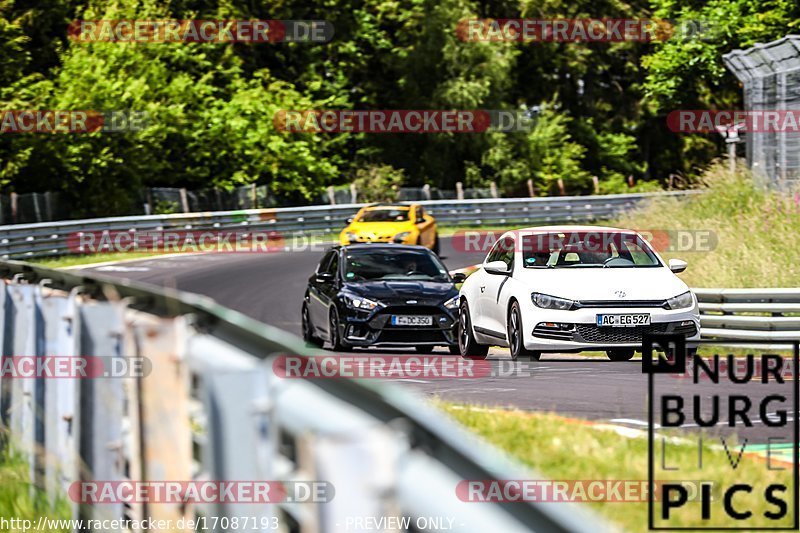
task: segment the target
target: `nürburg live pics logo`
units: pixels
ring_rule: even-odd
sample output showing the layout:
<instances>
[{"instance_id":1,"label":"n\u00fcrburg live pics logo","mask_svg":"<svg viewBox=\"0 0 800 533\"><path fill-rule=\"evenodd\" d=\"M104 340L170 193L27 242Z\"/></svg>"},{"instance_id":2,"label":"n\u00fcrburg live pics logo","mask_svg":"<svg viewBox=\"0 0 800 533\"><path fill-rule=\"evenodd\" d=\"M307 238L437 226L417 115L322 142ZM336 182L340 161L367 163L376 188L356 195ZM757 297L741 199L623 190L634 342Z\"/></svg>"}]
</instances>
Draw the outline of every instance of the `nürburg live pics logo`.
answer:
<instances>
[{"instance_id":1,"label":"n\u00fcrburg live pics logo","mask_svg":"<svg viewBox=\"0 0 800 533\"><path fill-rule=\"evenodd\" d=\"M757 341L702 341L699 352L688 350L684 337L666 334L648 334L643 337L642 365L648 381L648 484L653 488L648 495L648 526L650 530L737 530L760 531L798 530L798 395L798 341L773 341L769 344ZM681 480L699 480L699 494L692 497ZM668 357L654 358L656 350Z\"/></svg>"}]
</instances>

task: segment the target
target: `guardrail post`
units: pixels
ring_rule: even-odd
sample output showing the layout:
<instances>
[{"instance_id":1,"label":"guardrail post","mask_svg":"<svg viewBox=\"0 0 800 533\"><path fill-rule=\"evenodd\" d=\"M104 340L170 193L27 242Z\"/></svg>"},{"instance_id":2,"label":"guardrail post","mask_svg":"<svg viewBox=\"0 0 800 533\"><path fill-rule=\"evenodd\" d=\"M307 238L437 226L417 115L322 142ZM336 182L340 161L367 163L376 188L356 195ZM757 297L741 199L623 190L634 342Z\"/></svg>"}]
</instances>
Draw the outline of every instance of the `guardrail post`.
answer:
<instances>
[{"instance_id":1,"label":"guardrail post","mask_svg":"<svg viewBox=\"0 0 800 533\"><path fill-rule=\"evenodd\" d=\"M77 478L76 461L78 452L72 425L77 399L77 379L44 379L41 384L43 388L42 412L37 415L42 419L43 433L40 470L43 480L38 484L45 489L51 504L64 497L71 481ZM43 319L43 343L41 355L64 357L73 357L77 355L77 338L75 334L74 321L76 291L72 292L69 297L53 293L46 293L44 288L37 296ZM75 505L71 504L74 517Z\"/></svg>"},{"instance_id":2,"label":"guardrail post","mask_svg":"<svg viewBox=\"0 0 800 533\"><path fill-rule=\"evenodd\" d=\"M496 182L492 181L490 184L490 194L492 198L498 198L498 193L497 186Z\"/></svg>"},{"instance_id":3,"label":"guardrail post","mask_svg":"<svg viewBox=\"0 0 800 533\"><path fill-rule=\"evenodd\" d=\"M80 454L85 470L80 477L82 481L120 482L124 480L125 463L124 456L123 428L126 423L124 389L120 377L96 377L80 380L79 438ZM101 358L122 358L124 322L120 305L108 302L98 302L92 305L79 306L81 328L80 332L83 356ZM115 503L93 506L81 502L79 517L88 519L119 518L123 516L123 504Z\"/></svg>"},{"instance_id":4,"label":"guardrail post","mask_svg":"<svg viewBox=\"0 0 800 533\"><path fill-rule=\"evenodd\" d=\"M354 182L350 184L351 202L352 203L357 203L358 193L357 184Z\"/></svg>"},{"instance_id":5,"label":"guardrail post","mask_svg":"<svg viewBox=\"0 0 800 533\"><path fill-rule=\"evenodd\" d=\"M132 328L133 345L138 347L138 355L146 355L151 367L150 373L138 379L141 433L141 476L148 481L192 480L192 439L189 410L189 376L185 358L185 321L181 319L159 319L143 316ZM177 522L180 518L192 516L192 506L172 503L145 503L141 510L142 516Z\"/></svg>"},{"instance_id":6,"label":"guardrail post","mask_svg":"<svg viewBox=\"0 0 800 533\"><path fill-rule=\"evenodd\" d=\"M41 379L20 379L8 378L5 388L9 394L7 407L8 426L13 436L12 446L25 457L29 465L30 479L35 480L39 477L36 469L37 453L40 449L38 442L42 440L41 428L37 423L36 415L45 407L37 402L43 399L40 393L42 386ZM7 330L3 350L5 356L20 356L35 357L42 348L41 318L36 301L35 292L40 288L36 285L23 284L9 286L6 312L13 316L12 332Z\"/></svg>"},{"instance_id":7,"label":"guardrail post","mask_svg":"<svg viewBox=\"0 0 800 533\"><path fill-rule=\"evenodd\" d=\"M463 184L459 181L460 182L456 182L456 195L458 200L463 200L464 198Z\"/></svg>"},{"instance_id":8,"label":"guardrail post","mask_svg":"<svg viewBox=\"0 0 800 533\"><path fill-rule=\"evenodd\" d=\"M265 452L264 445L268 456L272 455L276 450L269 450L269 442L277 436L274 428L270 426L263 410L269 406L266 368L262 366L224 368L215 364L199 374L202 398L208 415L206 432L208 445L203 454L203 462L207 468L207 473L213 480L235 481L274 480L274 472L260 470L258 457ZM261 505L254 509L252 504L237 502L220 502L209 507L208 511L213 516L270 516L275 514L274 505ZM276 465L270 462L266 466L273 469Z\"/></svg>"},{"instance_id":9,"label":"guardrail post","mask_svg":"<svg viewBox=\"0 0 800 533\"><path fill-rule=\"evenodd\" d=\"M327 193L329 200L330 205L335 205L336 203L334 187L330 185L327 189Z\"/></svg>"}]
</instances>

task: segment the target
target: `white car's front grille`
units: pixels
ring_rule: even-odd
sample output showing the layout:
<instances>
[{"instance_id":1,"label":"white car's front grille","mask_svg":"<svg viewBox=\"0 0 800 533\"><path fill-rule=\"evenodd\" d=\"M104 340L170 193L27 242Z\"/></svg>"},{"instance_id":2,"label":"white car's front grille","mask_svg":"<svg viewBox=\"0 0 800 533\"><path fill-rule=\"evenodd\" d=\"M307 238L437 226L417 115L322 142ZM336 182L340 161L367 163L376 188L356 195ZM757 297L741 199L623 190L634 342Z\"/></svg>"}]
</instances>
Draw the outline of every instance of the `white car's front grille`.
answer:
<instances>
[{"instance_id":1,"label":"white car's front grille","mask_svg":"<svg viewBox=\"0 0 800 533\"><path fill-rule=\"evenodd\" d=\"M576 301L578 308L663 308L668 309L666 300L588 300Z\"/></svg>"},{"instance_id":2,"label":"white car's front grille","mask_svg":"<svg viewBox=\"0 0 800 533\"><path fill-rule=\"evenodd\" d=\"M583 341L593 343L626 343L641 342L644 333L663 333L667 332L668 324L664 323L662 324L654 324L643 326L615 328L609 327L599 327L595 325L579 324L576 327L577 334L581 337Z\"/></svg>"},{"instance_id":3,"label":"white car's front grille","mask_svg":"<svg viewBox=\"0 0 800 533\"><path fill-rule=\"evenodd\" d=\"M611 344L632 343L641 343L644 333L670 333L681 334L689 338L697 334L697 329L694 323L687 325L681 325L677 322L660 323L643 326L614 328L616 327L599 327L593 324L576 324L574 331L560 331L556 329L537 326L533 331L533 336L549 339L571 341L583 343Z\"/></svg>"}]
</instances>

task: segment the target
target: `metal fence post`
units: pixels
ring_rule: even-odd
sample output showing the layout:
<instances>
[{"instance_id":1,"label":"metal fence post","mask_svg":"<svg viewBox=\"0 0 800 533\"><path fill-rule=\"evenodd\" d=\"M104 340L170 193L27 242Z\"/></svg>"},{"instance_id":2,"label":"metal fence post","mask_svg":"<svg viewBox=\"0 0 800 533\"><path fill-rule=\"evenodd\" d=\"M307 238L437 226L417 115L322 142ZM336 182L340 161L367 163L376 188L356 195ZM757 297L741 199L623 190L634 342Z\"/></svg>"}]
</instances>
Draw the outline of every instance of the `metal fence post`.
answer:
<instances>
[{"instance_id":1,"label":"metal fence post","mask_svg":"<svg viewBox=\"0 0 800 533\"><path fill-rule=\"evenodd\" d=\"M187 192L185 188L180 188L179 191L180 199L182 210L183 213L187 213L191 210L189 208L188 201Z\"/></svg>"},{"instance_id":2,"label":"metal fence post","mask_svg":"<svg viewBox=\"0 0 800 533\"><path fill-rule=\"evenodd\" d=\"M38 477L36 470L37 437L39 437L36 416L44 407L36 404L40 399L38 392L41 387L40 379L18 379L10 378L10 401L8 411L9 428L14 437L12 442L15 447L28 461L32 481ZM10 351L4 354L8 356L22 356L33 357L38 355L41 348L40 341L43 334L40 330L40 318L35 295L38 285L12 285L9 289L9 300L14 321L13 331L10 336Z\"/></svg>"},{"instance_id":3,"label":"metal fence post","mask_svg":"<svg viewBox=\"0 0 800 533\"><path fill-rule=\"evenodd\" d=\"M126 423L124 391L121 378L80 379L79 448L84 470L81 476L82 481L120 482L124 479L125 463L124 458L123 427ZM105 359L122 357L124 322L121 307L110 302L98 302L92 305L79 306L81 328L80 333L83 356ZM79 516L89 519L118 518L123 517L123 506L120 502L94 506L80 502Z\"/></svg>"},{"instance_id":4,"label":"metal fence post","mask_svg":"<svg viewBox=\"0 0 800 533\"><path fill-rule=\"evenodd\" d=\"M429 201L431 200L431 189L430 185L426 183L427 184L424 184L422 188L425 199Z\"/></svg>"},{"instance_id":5,"label":"metal fence post","mask_svg":"<svg viewBox=\"0 0 800 533\"><path fill-rule=\"evenodd\" d=\"M160 319L142 315L132 327L131 335L138 350L137 356L147 356L150 373L137 379L139 392L138 405L141 416L140 422L141 462L138 472L145 481L187 480L192 479L192 440L189 411L189 376L185 359L185 320L181 318L173 319ZM176 522L183 517L190 517L194 506L171 503L145 503L141 510L142 516Z\"/></svg>"},{"instance_id":6,"label":"metal fence post","mask_svg":"<svg viewBox=\"0 0 800 533\"><path fill-rule=\"evenodd\" d=\"M18 194L15 192L11 192L10 195L11 218L13 223L16 223L18 220Z\"/></svg>"}]
</instances>

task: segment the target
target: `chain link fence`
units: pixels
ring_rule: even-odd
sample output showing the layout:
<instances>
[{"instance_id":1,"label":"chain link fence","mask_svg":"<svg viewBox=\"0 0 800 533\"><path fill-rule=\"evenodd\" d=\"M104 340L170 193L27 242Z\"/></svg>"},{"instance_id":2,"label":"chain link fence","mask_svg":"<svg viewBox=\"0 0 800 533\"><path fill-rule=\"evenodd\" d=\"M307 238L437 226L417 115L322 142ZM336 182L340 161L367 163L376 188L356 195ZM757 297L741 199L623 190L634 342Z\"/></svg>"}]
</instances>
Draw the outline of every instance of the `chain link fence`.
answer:
<instances>
[{"instance_id":1,"label":"chain link fence","mask_svg":"<svg viewBox=\"0 0 800 533\"><path fill-rule=\"evenodd\" d=\"M268 185L248 185L229 190L211 188L196 190L173 187L155 187L142 190L137 199L138 208L119 215L165 215L183 213L196 213L291 207L304 207L312 205L344 205L364 202L363 196L350 185L329 187L310 201L281 198L274 195ZM70 202L63 194L55 192L0 195L0 225L23 224L75 219L75 215L70 209ZM402 202L493 199L501 197L498 187L466 188L457 183L457 189L440 189L427 186L415 187L402 187L397 191L396 200ZM527 195L522 192L514 197L537 197L530 187Z\"/></svg>"},{"instance_id":2,"label":"chain link fence","mask_svg":"<svg viewBox=\"0 0 800 533\"><path fill-rule=\"evenodd\" d=\"M286 200L282 200L274 196L267 185L247 185L230 190L216 189L188 190L183 188L159 187L145 189L141 195L139 213L124 213L125 215L142 214L166 214L290 207ZM0 195L0 225L21 224L67 220L75 217L69 210L69 202L58 192ZM403 187L398 192L397 201L449 200L458 198L458 191L424 187ZM353 198L353 193L348 186L327 189L307 204L316 205L340 205L354 203L362 200ZM479 189L465 188L463 192L463 199L495 198L490 188Z\"/></svg>"},{"instance_id":3,"label":"chain link fence","mask_svg":"<svg viewBox=\"0 0 800 533\"><path fill-rule=\"evenodd\" d=\"M65 219L69 217L65 202L61 201L61 194L54 192L37 193L0 195L0 225L57 221Z\"/></svg>"},{"instance_id":4,"label":"chain link fence","mask_svg":"<svg viewBox=\"0 0 800 533\"><path fill-rule=\"evenodd\" d=\"M205 189L192 191L180 188L151 188L147 189L145 202L151 214L167 214L187 212L223 211L241 209L253 209L279 206L279 202L270 192L268 186L264 185L260 186L251 185L236 188L230 191L219 189Z\"/></svg>"},{"instance_id":5,"label":"chain link fence","mask_svg":"<svg viewBox=\"0 0 800 533\"><path fill-rule=\"evenodd\" d=\"M454 200L459 198L458 189L448 190L423 186L421 187L401 187L397 192L397 201L404 202L416 202L432 200ZM349 186L331 187L319 196L316 203L339 205L365 201ZM499 195L490 188L462 188L462 199L468 200L472 199L495 198Z\"/></svg>"},{"instance_id":6,"label":"chain link fence","mask_svg":"<svg viewBox=\"0 0 800 533\"><path fill-rule=\"evenodd\" d=\"M800 35L791 35L768 44L758 44L746 50L736 50L723 57L726 65L744 85L745 110L754 112L771 111L791 111L800 112ZM753 131L745 134L747 163L764 185L780 190L797 189L800 184L800 133L789 131Z\"/></svg>"}]
</instances>

